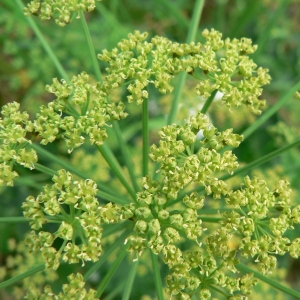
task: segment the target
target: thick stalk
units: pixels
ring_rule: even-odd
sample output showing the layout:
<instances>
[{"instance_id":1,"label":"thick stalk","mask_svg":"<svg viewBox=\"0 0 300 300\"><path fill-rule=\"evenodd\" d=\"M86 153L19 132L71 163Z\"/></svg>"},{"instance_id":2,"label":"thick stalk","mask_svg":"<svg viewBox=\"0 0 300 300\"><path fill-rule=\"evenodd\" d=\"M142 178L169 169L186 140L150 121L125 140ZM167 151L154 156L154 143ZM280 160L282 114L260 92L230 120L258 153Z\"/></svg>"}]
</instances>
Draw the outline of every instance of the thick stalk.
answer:
<instances>
[{"instance_id":1,"label":"thick stalk","mask_svg":"<svg viewBox=\"0 0 300 300\"><path fill-rule=\"evenodd\" d=\"M131 158L129 151L122 134L121 131L119 124L117 121L114 121L113 124L113 128L115 132L117 139L119 143L119 148L121 149L122 155L123 157L129 173L135 192L139 191L140 188L139 187L136 177L134 169L134 165Z\"/></svg>"}]
</instances>

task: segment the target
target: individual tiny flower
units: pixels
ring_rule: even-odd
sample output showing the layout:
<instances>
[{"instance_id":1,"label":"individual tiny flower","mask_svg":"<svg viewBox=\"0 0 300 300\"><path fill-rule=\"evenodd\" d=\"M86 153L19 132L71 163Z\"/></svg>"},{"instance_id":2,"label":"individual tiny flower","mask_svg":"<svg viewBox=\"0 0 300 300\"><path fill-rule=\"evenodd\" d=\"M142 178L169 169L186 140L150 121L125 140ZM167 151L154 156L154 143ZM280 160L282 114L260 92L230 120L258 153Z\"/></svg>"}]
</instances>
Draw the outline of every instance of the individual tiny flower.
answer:
<instances>
[{"instance_id":1,"label":"individual tiny flower","mask_svg":"<svg viewBox=\"0 0 300 300\"><path fill-rule=\"evenodd\" d=\"M180 236L178 231L171 227L169 227L165 229L163 233L163 237L166 239L167 243L174 243L180 240Z\"/></svg>"},{"instance_id":2,"label":"individual tiny flower","mask_svg":"<svg viewBox=\"0 0 300 300\"><path fill-rule=\"evenodd\" d=\"M135 225L134 230L139 234L145 234L148 228L147 222L146 222L142 220L138 220Z\"/></svg>"},{"instance_id":3,"label":"individual tiny flower","mask_svg":"<svg viewBox=\"0 0 300 300\"><path fill-rule=\"evenodd\" d=\"M210 290L205 288L206 289L201 289L199 293L199 298L204 300L209 299L211 298L211 294Z\"/></svg>"}]
</instances>

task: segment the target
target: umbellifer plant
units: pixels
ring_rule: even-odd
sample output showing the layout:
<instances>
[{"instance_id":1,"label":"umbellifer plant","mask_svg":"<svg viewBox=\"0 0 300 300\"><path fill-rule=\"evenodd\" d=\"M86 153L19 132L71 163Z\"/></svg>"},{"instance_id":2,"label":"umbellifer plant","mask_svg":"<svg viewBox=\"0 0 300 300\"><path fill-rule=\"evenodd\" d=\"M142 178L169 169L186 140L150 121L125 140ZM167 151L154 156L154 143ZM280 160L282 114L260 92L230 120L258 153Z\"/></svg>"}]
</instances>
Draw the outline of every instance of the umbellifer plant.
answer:
<instances>
[{"instance_id":1,"label":"umbellifer plant","mask_svg":"<svg viewBox=\"0 0 300 300\"><path fill-rule=\"evenodd\" d=\"M5 288L16 284L15 297L29 299L97 299L102 296L122 261L128 256L130 269L126 280L118 285L123 299L132 299L131 294L141 260L152 270L157 300L172 297L176 299L247 299L259 279L292 296L300 299L300 293L268 277L276 268L278 256L289 255L296 259L300 254L300 237L289 239L285 233L295 229L294 225L300 223L300 206L290 202L291 191L288 180L279 180L271 190L263 179L247 176L229 185L227 180L252 169L291 148L300 144L299 140L241 168L232 149L238 147L272 112L249 127L244 134L236 134L232 128L220 130L213 125L207 113L218 92L223 98L217 103L232 108L246 107L253 114L260 115L267 101L260 99L262 87L271 81L268 70L258 66L249 56L257 50L250 39L222 39L222 34L214 29L202 31L205 43L193 42L204 1L197 1L187 42L180 44L159 36L149 38L146 32L135 31L119 42L112 51L104 50L97 57L106 64L105 75L101 73L83 12L94 10L95 1L40 1L34 0L24 10L26 15L37 15L42 19L54 18L60 26L70 23L72 14L77 14L83 24L93 63L95 78L84 71L70 79L55 57L46 41L42 40L63 78L54 80L45 89L55 96L54 100L41 106L34 119L25 111L20 111L20 103L13 102L2 106L0 124L0 184L10 186L20 177L18 165L31 170L38 171L51 177L35 195L28 195L22 206L24 218L2 218L4 222L28 221L31 228L25 238L25 244L15 245L10 240L10 247L19 257L18 264L11 258L10 267L23 264L22 272L8 271L0 287ZM149 135L150 114L149 105L150 99L174 92L166 124L157 133L156 142L151 145ZM195 97L204 105L182 121L176 119L184 83L187 76L193 77ZM124 138L122 121L140 108L141 112L141 141L137 138L136 149L129 148ZM98 174L87 175L82 165L93 147L102 155L93 157L99 161ZM67 264L73 265L72 272L59 292L55 283L59 270ZM67 160L52 154L46 144L65 142ZM110 268L100 269L115 250L119 251ZM291 97L300 85L293 87L286 97ZM110 147L110 138L117 140L117 147ZM47 165L39 164L39 156L48 161ZM85 284L92 285L97 289L87 288ZM23 285L18 285L20 280L25 278ZM94 277L100 271L101 278ZM177 76L176 88L173 82Z\"/></svg>"}]
</instances>

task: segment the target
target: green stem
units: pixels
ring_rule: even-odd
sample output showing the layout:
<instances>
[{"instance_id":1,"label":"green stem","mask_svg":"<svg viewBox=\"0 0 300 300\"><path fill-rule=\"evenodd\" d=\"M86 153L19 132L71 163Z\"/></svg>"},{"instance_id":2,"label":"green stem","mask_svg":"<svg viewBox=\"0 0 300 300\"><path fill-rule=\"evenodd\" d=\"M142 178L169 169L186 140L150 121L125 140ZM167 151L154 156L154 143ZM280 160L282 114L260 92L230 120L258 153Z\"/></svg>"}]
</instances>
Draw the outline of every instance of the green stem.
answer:
<instances>
[{"instance_id":1,"label":"green stem","mask_svg":"<svg viewBox=\"0 0 300 300\"><path fill-rule=\"evenodd\" d=\"M127 249L129 248L129 244L127 244L127 245L123 247L123 249L119 255L115 262L109 270L108 272L101 282L101 283L97 290L96 297L96 298L100 298L106 287L110 281L117 270L121 263L125 257L127 253Z\"/></svg>"},{"instance_id":2,"label":"green stem","mask_svg":"<svg viewBox=\"0 0 300 300\"><path fill-rule=\"evenodd\" d=\"M57 173L56 171L42 165L38 163L34 163L35 169L41 172L49 175L52 176L56 175Z\"/></svg>"},{"instance_id":3,"label":"green stem","mask_svg":"<svg viewBox=\"0 0 300 300\"><path fill-rule=\"evenodd\" d=\"M100 268L102 264L106 262L108 258L120 245L124 244L124 241L128 236L132 230L131 228L127 230L112 244L112 245L100 258L85 274L84 276L84 280L86 281Z\"/></svg>"},{"instance_id":4,"label":"green stem","mask_svg":"<svg viewBox=\"0 0 300 300\"><path fill-rule=\"evenodd\" d=\"M84 14L82 10L80 10L79 14L83 27L86 38L88 45L93 66L96 77L98 81L103 82L102 74L101 73L98 62L96 54L92 40L89 29L87 25L86 20Z\"/></svg>"},{"instance_id":5,"label":"green stem","mask_svg":"<svg viewBox=\"0 0 300 300\"><path fill-rule=\"evenodd\" d=\"M230 297L229 293L223 290L219 287L214 285L210 285L209 287L213 289L219 293L223 295L224 295L224 296L229 298Z\"/></svg>"},{"instance_id":6,"label":"green stem","mask_svg":"<svg viewBox=\"0 0 300 300\"><path fill-rule=\"evenodd\" d=\"M126 165L135 191L136 193L140 189L138 184L134 170L134 165L133 163L126 144L122 135L120 127L118 122L114 120L113 124L113 128L115 132L117 139L119 143L119 148L120 148Z\"/></svg>"},{"instance_id":7,"label":"green stem","mask_svg":"<svg viewBox=\"0 0 300 300\"><path fill-rule=\"evenodd\" d=\"M143 104L143 123L142 127L143 135L143 176L144 176L148 175L149 169L148 171L149 153L149 114L148 99L144 99Z\"/></svg>"},{"instance_id":8,"label":"green stem","mask_svg":"<svg viewBox=\"0 0 300 300\"><path fill-rule=\"evenodd\" d=\"M134 262L133 262L129 273L126 281L125 290L124 289L122 300L129 300L132 288L137 271L138 265L138 261Z\"/></svg>"},{"instance_id":9,"label":"green stem","mask_svg":"<svg viewBox=\"0 0 300 300\"><path fill-rule=\"evenodd\" d=\"M126 204L131 201L122 195L119 195L114 191L116 195L111 194L111 189L110 189L103 183L97 182L97 186L101 188L101 189L105 189L109 190L110 193L105 192L98 190L97 193L98 196L109 201L120 204ZM40 171L51 176L57 175L57 171L51 169L40 164L36 163L35 164L35 169ZM82 178L86 179L88 178L84 177Z\"/></svg>"},{"instance_id":10,"label":"green stem","mask_svg":"<svg viewBox=\"0 0 300 300\"><path fill-rule=\"evenodd\" d=\"M118 298L117 295L121 294L122 290L123 290L126 283L126 282L121 281L120 284L116 285L118 286L116 287L107 295L103 298L101 299L104 300L113 300Z\"/></svg>"},{"instance_id":11,"label":"green stem","mask_svg":"<svg viewBox=\"0 0 300 300\"><path fill-rule=\"evenodd\" d=\"M0 223L19 223L28 222L26 218L22 216L18 216L20 217L0 217Z\"/></svg>"},{"instance_id":12,"label":"green stem","mask_svg":"<svg viewBox=\"0 0 300 300\"><path fill-rule=\"evenodd\" d=\"M131 200L127 198L122 195L115 195L101 191L98 190L97 193L98 196L106 200L110 201L114 203L121 204L121 205L128 204ZM96 184L99 186L99 183Z\"/></svg>"},{"instance_id":13,"label":"green stem","mask_svg":"<svg viewBox=\"0 0 300 300\"><path fill-rule=\"evenodd\" d=\"M120 181L129 193L134 200L135 200L136 196L135 192L132 188L128 183L128 182L123 174L122 168L121 167L111 151L109 147L105 144L101 146L97 146L98 150L99 150L103 157L112 169L117 177L118 177Z\"/></svg>"},{"instance_id":14,"label":"green stem","mask_svg":"<svg viewBox=\"0 0 300 300\"><path fill-rule=\"evenodd\" d=\"M37 266L33 268L32 268L25 272L1 283L0 284L0 290L4 288L6 288L14 284L23 279L35 274L44 270L46 265L42 264Z\"/></svg>"},{"instance_id":15,"label":"green stem","mask_svg":"<svg viewBox=\"0 0 300 300\"><path fill-rule=\"evenodd\" d=\"M175 89L175 94L170 113L169 112L167 123L169 125L175 122L176 116L177 116L178 108L183 89L187 75L188 74L184 72L179 75L179 78L176 90ZM204 4L204 0L197 0L193 11L193 14L189 29L188 36L186 42L188 44L195 40L196 35L202 12L202 11Z\"/></svg>"},{"instance_id":16,"label":"green stem","mask_svg":"<svg viewBox=\"0 0 300 300\"><path fill-rule=\"evenodd\" d=\"M258 166L263 164L281 154L287 151L296 146L300 145L300 139L299 139L294 142L290 144L287 146L283 147L268 154L250 163L243 167L236 169L233 175L227 174L221 177L220 179L222 180L226 180L244 172L248 171Z\"/></svg>"},{"instance_id":17,"label":"green stem","mask_svg":"<svg viewBox=\"0 0 300 300\"><path fill-rule=\"evenodd\" d=\"M254 123L250 126L242 133L245 139L247 138L254 132L264 123L274 114L284 105L286 104L289 99L293 97L296 92L300 89L300 82L299 82L293 86L289 91L289 92L282 97L275 105L270 108Z\"/></svg>"},{"instance_id":18,"label":"green stem","mask_svg":"<svg viewBox=\"0 0 300 300\"><path fill-rule=\"evenodd\" d=\"M202 215L213 214L217 214L228 211L232 211L232 208L222 208L218 209L201 209L199 212L200 217Z\"/></svg>"},{"instance_id":19,"label":"green stem","mask_svg":"<svg viewBox=\"0 0 300 300\"><path fill-rule=\"evenodd\" d=\"M128 220L125 220L124 222L116 224L113 223L113 224L106 225L103 229L103 232L102 239L118 232L118 231L122 231L123 229L128 227L128 228L133 225L133 222Z\"/></svg>"},{"instance_id":20,"label":"green stem","mask_svg":"<svg viewBox=\"0 0 300 300\"><path fill-rule=\"evenodd\" d=\"M222 220L224 219L221 217L211 217L201 216L200 214L199 219L202 220L204 222L213 223L217 223Z\"/></svg>"},{"instance_id":21,"label":"green stem","mask_svg":"<svg viewBox=\"0 0 300 300\"><path fill-rule=\"evenodd\" d=\"M34 143L33 143L29 146L38 152L38 154L47 159L60 165L67 170L73 173L82 178L85 178L86 180L86 177L83 172L80 171L76 168L70 163L51 153L47 150L39 145Z\"/></svg>"},{"instance_id":22,"label":"green stem","mask_svg":"<svg viewBox=\"0 0 300 300\"><path fill-rule=\"evenodd\" d=\"M19 177L14 180L14 185L25 186L29 186L35 188L37 190L41 190L42 187L41 184L40 184L27 176L28 177Z\"/></svg>"},{"instance_id":23,"label":"green stem","mask_svg":"<svg viewBox=\"0 0 300 300\"><path fill-rule=\"evenodd\" d=\"M277 289L283 292L295 297L295 298L300 299L300 293L288 287L283 285L277 281L267 276L263 275L257 271L243 264L240 263L236 265L236 268L242 272L253 273L255 277L263 281Z\"/></svg>"},{"instance_id":24,"label":"green stem","mask_svg":"<svg viewBox=\"0 0 300 300\"><path fill-rule=\"evenodd\" d=\"M155 283L157 295L158 300L164 300L163 289L161 277L160 270L158 262L158 255L155 255L150 249L154 275Z\"/></svg>"},{"instance_id":25,"label":"green stem","mask_svg":"<svg viewBox=\"0 0 300 300\"><path fill-rule=\"evenodd\" d=\"M87 100L86 102L83 106L81 110L81 114L84 116L86 116L90 103L91 96L89 90L87 93Z\"/></svg>"},{"instance_id":26,"label":"green stem","mask_svg":"<svg viewBox=\"0 0 300 300\"><path fill-rule=\"evenodd\" d=\"M69 171L84 179L88 179L83 172L80 171L71 164L69 162L65 161L57 156L54 155L42 147L34 143L29 145L38 152L38 154L47 159L60 165ZM97 181L97 185L101 190L102 191L98 191L98 195L103 198L117 203L124 203L122 204L129 203L127 202L125 197L115 191L114 190L112 195L112 190L105 184ZM42 172L52 176L56 174L56 171L50 169L40 164L36 163L35 165L36 169L41 171Z\"/></svg>"},{"instance_id":27,"label":"green stem","mask_svg":"<svg viewBox=\"0 0 300 300\"><path fill-rule=\"evenodd\" d=\"M52 49L51 47L44 37L42 33L35 22L31 16L26 17L32 29L35 33L39 39L44 49L45 50L55 66L60 75L68 82L70 82L70 81L69 77L61 64L58 59L55 53ZM17 4L23 12L24 6L21 0L15 0Z\"/></svg>"},{"instance_id":28,"label":"green stem","mask_svg":"<svg viewBox=\"0 0 300 300\"><path fill-rule=\"evenodd\" d=\"M214 99L216 94L217 94L218 90L214 90L216 91L213 91L209 98L206 100L205 104L202 109L201 112L202 114L206 114L207 111Z\"/></svg>"}]
</instances>

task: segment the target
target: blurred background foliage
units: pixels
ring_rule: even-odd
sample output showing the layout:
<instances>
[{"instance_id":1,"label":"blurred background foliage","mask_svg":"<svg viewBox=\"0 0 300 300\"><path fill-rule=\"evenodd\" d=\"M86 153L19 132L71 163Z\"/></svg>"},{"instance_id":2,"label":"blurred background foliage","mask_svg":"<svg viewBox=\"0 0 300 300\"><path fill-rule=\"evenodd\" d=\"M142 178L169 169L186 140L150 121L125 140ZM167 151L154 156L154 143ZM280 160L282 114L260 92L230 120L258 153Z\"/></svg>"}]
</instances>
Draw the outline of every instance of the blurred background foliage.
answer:
<instances>
[{"instance_id":1,"label":"blurred background foliage","mask_svg":"<svg viewBox=\"0 0 300 300\"><path fill-rule=\"evenodd\" d=\"M257 52L250 57L259 65L269 69L273 79L270 85L265 88L263 98L267 99L268 107L274 105L300 78L300 0L295 0L210 0L205 3L196 41L203 41L201 31L206 28L213 28L223 33L223 38L251 38L258 47ZM40 105L46 104L54 98L45 91L45 85L50 84L55 77L62 79L19 7L11 0L1 0L0 13L0 106L12 101L20 102L22 108L34 116ZM150 36L161 35L181 43L185 42L195 1L177 0L104 0L97 3L97 8L86 16L97 54L104 48L111 49L123 38L135 30L148 31ZM287 103L236 150L240 163L245 164L292 142L300 135L299 117L300 113L300 100L290 99ZM63 28L57 26L53 20L41 22L38 18L34 19L70 77L85 70L93 76L93 70L81 22L74 16L72 22ZM286 179L290 181L294 190L293 202L300 204L300 160L299 149L295 148L262 166L251 174L265 179L271 187L277 179ZM23 181L17 182L14 188L0 188L1 204L0 216L22 216L20 205L30 193L36 193L42 183L49 177L19 169L18 172L25 175ZM234 109L230 112L216 101L209 112L215 126L221 129L233 127L235 132L240 133L258 118L242 108ZM138 169L141 161L140 153L136 153L136 145L140 144L141 122L141 108L129 107L130 117L123 121L122 127L125 139L132 148L133 157ZM93 158L93 152L88 148L85 152L75 151L71 161L84 167L84 171L113 185L114 181L105 162L97 165L101 158ZM156 142L157 138L155 131L166 124L165 115L168 111L172 95L162 96L154 93L150 102L152 142ZM147 262L150 258L145 257L140 264L139 271L135 292L132 299L154 300L154 288L153 279ZM17 241L22 240L29 226L16 224L0 224L0 265L6 264L9 251L7 240L13 236ZM279 262L280 271L274 277L299 290L300 276L298 271L300 262L284 256ZM201 105L201 100L190 91L194 79L189 77L183 95L179 117L181 121ZM288 299L283 295L261 283L251 299L259 299L262 295L266 299ZM112 295L107 294L103 299L120 299L119 293L122 289L122 278L127 276L127 269L130 262L124 262L122 271L115 280L119 284L110 287ZM63 145L58 142L47 147L53 154L66 153ZM118 141L112 138L111 146L117 153ZM6 294L0 294L0 299L12 299ZM122 90L113 97L124 97ZM105 75L105 64L100 64L102 70ZM109 269L109 261L103 268ZM41 163L48 164L41 157ZM60 269L60 275L67 271Z\"/></svg>"}]
</instances>

